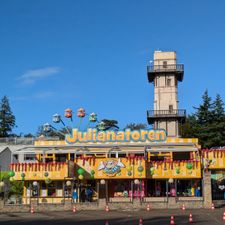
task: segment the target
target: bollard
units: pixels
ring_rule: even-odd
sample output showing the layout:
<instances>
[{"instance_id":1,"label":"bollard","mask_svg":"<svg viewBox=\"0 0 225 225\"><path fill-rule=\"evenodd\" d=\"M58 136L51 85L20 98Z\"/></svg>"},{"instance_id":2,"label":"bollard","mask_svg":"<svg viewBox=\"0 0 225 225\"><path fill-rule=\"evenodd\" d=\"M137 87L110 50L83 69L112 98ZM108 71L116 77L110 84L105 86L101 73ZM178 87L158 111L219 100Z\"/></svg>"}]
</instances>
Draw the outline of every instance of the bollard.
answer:
<instances>
[{"instance_id":1,"label":"bollard","mask_svg":"<svg viewBox=\"0 0 225 225\"><path fill-rule=\"evenodd\" d=\"M190 211L189 218L189 223L193 223L193 219L192 214Z\"/></svg>"}]
</instances>

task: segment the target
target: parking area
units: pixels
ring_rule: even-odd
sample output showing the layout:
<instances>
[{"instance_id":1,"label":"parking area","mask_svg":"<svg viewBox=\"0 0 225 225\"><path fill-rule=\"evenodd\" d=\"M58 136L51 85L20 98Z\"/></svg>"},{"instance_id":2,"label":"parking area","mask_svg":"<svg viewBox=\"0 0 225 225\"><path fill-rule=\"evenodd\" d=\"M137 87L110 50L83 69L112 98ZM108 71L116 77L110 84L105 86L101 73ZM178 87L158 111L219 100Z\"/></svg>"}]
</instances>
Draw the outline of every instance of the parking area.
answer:
<instances>
[{"instance_id":1,"label":"parking area","mask_svg":"<svg viewBox=\"0 0 225 225\"><path fill-rule=\"evenodd\" d=\"M162 225L166 225L170 224L170 219L171 215L174 215L175 224L189 224L189 213L192 212L194 224L210 225L225 224L225 221L223 221L223 216L224 208L212 210L206 209L196 209L190 210L170 209L166 210L162 209L146 211L147 210L127 211L124 210L107 212L103 211L78 211L75 213L67 211L57 212L45 212L30 214L32 213L0 213L0 225L8 225L21 224L26 225L30 224L35 225L55 225L53 224L61 225L59 224L66 225L78 224L87 225L107 225L105 224L114 225L139 224L139 219L142 218L143 220L143 225L158 224Z\"/></svg>"}]
</instances>

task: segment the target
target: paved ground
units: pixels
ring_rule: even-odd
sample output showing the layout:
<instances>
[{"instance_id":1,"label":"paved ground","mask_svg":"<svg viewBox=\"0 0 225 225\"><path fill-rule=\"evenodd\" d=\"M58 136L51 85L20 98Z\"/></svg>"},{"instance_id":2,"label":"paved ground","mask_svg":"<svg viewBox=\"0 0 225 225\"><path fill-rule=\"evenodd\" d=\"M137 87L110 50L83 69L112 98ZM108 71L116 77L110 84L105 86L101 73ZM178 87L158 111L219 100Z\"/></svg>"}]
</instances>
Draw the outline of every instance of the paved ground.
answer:
<instances>
[{"instance_id":1,"label":"paved ground","mask_svg":"<svg viewBox=\"0 0 225 225\"><path fill-rule=\"evenodd\" d=\"M170 225L170 216L174 215L175 220L175 224L189 224L188 220L190 210L193 214L194 224L209 225L225 225L225 221L223 221L223 216L224 208L212 210L208 209L188 210L182 211L181 209L171 210L151 210L148 212L143 210L141 211L112 211L108 212L102 211L77 211L76 213L68 212L48 212L29 214L31 213L8 213L0 214L0 225L19 225L17 224L30 225L77 225L81 224L84 225L105 225L107 220L109 225L139 225L139 219L143 217L143 225L151 225L155 224L164 225Z\"/></svg>"}]
</instances>

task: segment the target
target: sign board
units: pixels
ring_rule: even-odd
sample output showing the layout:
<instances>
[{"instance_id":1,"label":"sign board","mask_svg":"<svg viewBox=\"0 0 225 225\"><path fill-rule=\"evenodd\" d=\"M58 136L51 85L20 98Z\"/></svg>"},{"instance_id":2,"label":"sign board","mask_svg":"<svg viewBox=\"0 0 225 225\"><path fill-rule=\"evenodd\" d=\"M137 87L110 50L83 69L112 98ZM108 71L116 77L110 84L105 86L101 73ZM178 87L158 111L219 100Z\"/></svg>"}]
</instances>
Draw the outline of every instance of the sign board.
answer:
<instances>
[{"instance_id":1,"label":"sign board","mask_svg":"<svg viewBox=\"0 0 225 225\"><path fill-rule=\"evenodd\" d=\"M97 131L97 129L89 129L85 132L82 132L77 129L73 129L72 134L73 135L66 135L66 136L65 140L67 144L86 143L88 142L101 143L112 142L110 143L117 142L165 142L167 137L164 129L150 130L136 130L132 131L129 129L124 130L126 131Z\"/></svg>"}]
</instances>

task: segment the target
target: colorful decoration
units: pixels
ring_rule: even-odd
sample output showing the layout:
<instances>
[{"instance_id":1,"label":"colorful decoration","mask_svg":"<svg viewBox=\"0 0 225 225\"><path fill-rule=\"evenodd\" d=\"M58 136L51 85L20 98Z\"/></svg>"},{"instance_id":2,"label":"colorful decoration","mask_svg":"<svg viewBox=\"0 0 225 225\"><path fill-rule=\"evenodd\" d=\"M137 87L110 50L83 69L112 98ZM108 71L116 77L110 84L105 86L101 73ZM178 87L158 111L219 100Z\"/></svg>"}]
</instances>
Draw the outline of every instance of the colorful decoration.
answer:
<instances>
[{"instance_id":1,"label":"colorful decoration","mask_svg":"<svg viewBox=\"0 0 225 225\"><path fill-rule=\"evenodd\" d=\"M151 176L153 176L155 171L155 169L156 168L152 167L151 166L150 171Z\"/></svg>"},{"instance_id":2,"label":"colorful decoration","mask_svg":"<svg viewBox=\"0 0 225 225\"><path fill-rule=\"evenodd\" d=\"M47 173L46 171L44 174L45 177L48 177L49 175L48 171Z\"/></svg>"},{"instance_id":3,"label":"colorful decoration","mask_svg":"<svg viewBox=\"0 0 225 225\"><path fill-rule=\"evenodd\" d=\"M81 181L82 179L83 181L84 177L83 175L79 175L78 177Z\"/></svg>"},{"instance_id":4,"label":"colorful decoration","mask_svg":"<svg viewBox=\"0 0 225 225\"><path fill-rule=\"evenodd\" d=\"M105 180L103 179L101 179L100 182L101 185L104 185L105 184Z\"/></svg>"},{"instance_id":5,"label":"colorful decoration","mask_svg":"<svg viewBox=\"0 0 225 225\"><path fill-rule=\"evenodd\" d=\"M140 181L137 179L135 179L134 182L134 184L138 185L139 183L140 185Z\"/></svg>"},{"instance_id":6,"label":"colorful decoration","mask_svg":"<svg viewBox=\"0 0 225 225\"><path fill-rule=\"evenodd\" d=\"M93 113L92 112L89 116L89 122L96 122L97 120L97 114Z\"/></svg>"},{"instance_id":7,"label":"colorful decoration","mask_svg":"<svg viewBox=\"0 0 225 225\"><path fill-rule=\"evenodd\" d=\"M5 184L2 180L0 183L0 188L2 188L6 185Z\"/></svg>"},{"instance_id":8,"label":"colorful decoration","mask_svg":"<svg viewBox=\"0 0 225 225\"><path fill-rule=\"evenodd\" d=\"M50 124L49 123L45 123L43 126L43 131L46 132L50 132L52 129Z\"/></svg>"},{"instance_id":9,"label":"colorful decoration","mask_svg":"<svg viewBox=\"0 0 225 225\"><path fill-rule=\"evenodd\" d=\"M180 174L180 167L176 167L176 168L175 171L176 169L176 174Z\"/></svg>"},{"instance_id":10,"label":"colorful decoration","mask_svg":"<svg viewBox=\"0 0 225 225\"><path fill-rule=\"evenodd\" d=\"M71 184L71 181L67 180L69 181L66 181L66 186L69 186L67 187L71 186L72 182Z\"/></svg>"},{"instance_id":11,"label":"colorful decoration","mask_svg":"<svg viewBox=\"0 0 225 225\"><path fill-rule=\"evenodd\" d=\"M138 172L141 172L139 173L143 172L144 169L143 166L139 166L138 168Z\"/></svg>"},{"instance_id":12,"label":"colorful decoration","mask_svg":"<svg viewBox=\"0 0 225 225\"><path fill-rule=\"evenodd\" d=\"M46 184L49 184L53 181L49 178L46 178L45 181Z\"/></svg>"},{"instance_id":13,"label":"colorful decoration","mask_svg":"<svg viewBox=\"0 0 225 225\"><path fill-rule=\"evenodd\" d=\"M36 181L34 181L33 184L34 187L38 186L38 182Z\"/></svg>"},{"instance_id":14,"label":"colorful decoration","mask_svg":"<svg viewBox=\"0 0 225 225\"><path fill-rule=\"evenodd\" d=\"M106 125L102 120L101 122L97 124L97 129L101 131L105 130L106 126Z\"/></svg>"},{"instance_id":15,"label":"colorful decoration","mask_svg":"<svg viewBox=\"0 0 225 225\"><path fill-rule=\"evenodd\" d=\"M119 158L117 162L117 160L113 160L101 161L99 166L98 168L99 172L100 170L104 170L102 171L107 175L112 177L121 172L121 168L124 168L125 166L121 161Z\"/></svg>"},{"instance_id":16,"label":"colorful decoration","mask_svg":"<svg viewBox=\"0 0 225 225\"><path fill-rule=\"evenodd\" d=\"M77 172L79 175L83 175L85 171L83 168L79 168Z\"/></svg>"},{"instance_id":17,"label":"colorful decoration","mask_svg":"<svg viewBox=\"0 0 225 225\"><path fill-rule=\"evenodd\" d=\"M128 171L127 175L130 176L132 176L132 172L130 171Z\"/></svg>"},{"instance_id":18,"label":"colorful decoration","mask_svg":"<svg viewBox=\"0 0 225 225\"><path fill-rule=\"evenodd\" d=\"M15 180L13 179L15 178L11 177L9 178L10 182L13 182Z\"/></svg>"},{"instance_id":19,"label":"colorful decoration","mask_svg":"<svg viewBox=\"0 0 225 225\"><path fill-rule=\"evenodd\" d=\"M132 171L132 166L130 165L129 164L126 168L126 169L128 172Z\"/></svg>"},{"instance_id":20,"label":"colorful decoration","mask_svg":"<svg viewBox=\"0 0 225 225\"><path fill-rule=\"evenodd\" d=\"M169 183L173 183L174 181L173 177L172 179L171 177L168 181Z\"/></svg>"},{"instance_id":21,"label":"colorful decoration","mask_svg":"<svg viewBox=\"0 0 225 225\"><path fill-rule=\"evenodd\" d=\"M14 171L10 171L8 174L9 177L11 177L15 176L15 172Z\"/></svg>"},{"instance_id":22,"label":"colorful decoration","mask_svg":"<svg viewBox=\"0 0 225 225\"><path fill-rule=\"evenodd\" d=\"M65 110L64 115L66 118L71 118L72 120L72 109L69 108Z\"/></svg>"},{"instance_id":23,"label":"colorful decoration","mask_svg":"<svg viewBox=\"0 0 225 225\"><path fill-rule=\"evenodd\" d=\"M193 169L193 164L191 163L187 163L186 168L189 170Z\"/></svg>"},{"instance_id":24,"label":"colorful decoration","mask_svg":"<svg viewBox=\"0 0 225 225\"><path fill-rule=\"evenodd\" d=\"M54 123L60 123L61 121L61 116L58 114L54 114L52 120Z\"/></svg>"},{"instance_id":25,"label":"colorful decoration","mask_svg":"<svg viewBox=\"0 0 225 225\"><path fill-rule=\"evenodd\" d=\"M77 111L77 117L81 118L85 117L86 113L85 114L85 109L83 108L79 108Z\"/></svg>"}]
</instances>

